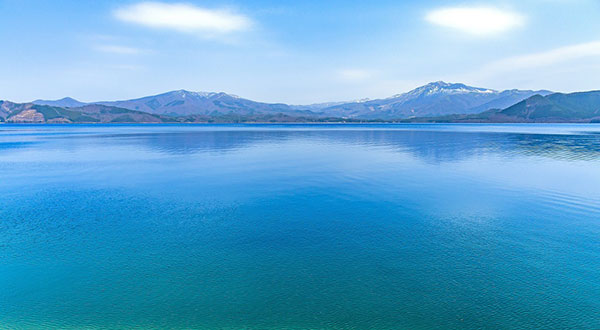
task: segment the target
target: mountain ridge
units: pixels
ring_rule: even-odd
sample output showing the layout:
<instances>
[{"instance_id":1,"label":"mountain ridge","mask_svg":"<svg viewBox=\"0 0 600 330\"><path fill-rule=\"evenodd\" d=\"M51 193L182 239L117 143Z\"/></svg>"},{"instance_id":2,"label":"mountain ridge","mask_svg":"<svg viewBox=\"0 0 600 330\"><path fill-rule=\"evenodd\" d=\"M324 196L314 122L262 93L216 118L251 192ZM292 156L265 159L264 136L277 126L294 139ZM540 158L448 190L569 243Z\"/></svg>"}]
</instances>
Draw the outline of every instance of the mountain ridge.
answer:
<instances>
[{"instance_id":1,"label":"mountain ridge","mask_svg":"<svg viewBox=\"0 0 600 330\"><path fill-rule=\"evenodd\" d=\"M397 94L387 98L370 100L366 99L349 102L331 102L308 105L289 105L282 103L270 103L258 102L222 92L197 92L179 90L128 100L84 103L69 97L58 100L37 100L31 103L20 104L4 101L0 105L0 119L4 122L209 122L365 122L373 121L380 122L412 121L427 122L583 122L596 120L600 97L596 97L597 91L570 93L555 93L545 90L523 90L513 89L501 91L462 84L437 81L416 88L405 93Z\"/></svg>"},{"instance_id":2,"label":"mountain ridge","mask_svg":"<svg viewBox=\"0 0 600 330\"><path fill-rule=\"evenodd\" d=\"M407 122L425 122L482 123L600 123L600 91L589 91L585 92L565 93L555 93L544 96L537 94L504 109L493 109L476 114L467 115L459 114L438 117L426 118L416 118L412 120L404 120Z\"/></svg>"},{"instance_id":3,"label":"mountain ridge","mask_svg":"<svg viewBox=\"0 0 600 330\"><path fill-rule=\"evenodd\" d=\"M258 102L242 98L236 95L220 92L194 92L181 89L134 99L113 101L103 101L84 103L82 104L97 104L116 107L145 112L158 115L177 116L200 115L222 115L235 113L243 115L286 113L293 114L299 114L305 111L292 108L288 104L276 103L268 103ZM53 101L41 100L32 101L33 104L48 105L60 105L62 100L69 99L80 102L70 98ZM64 102L61 106L69 107L68 102Z\"/></svg>"},{"instance_id":4,"label":"mountain ridge","mask_svg":"<svg viewBox=\"0 0 600 330\"><path fill-rule=\"evenodd\" d=\"M66 124L71 123L124 123L128 122L145 123L162 123L172 121L172 119L143 112L120 108L95 104L87 104L81 107L59 107L41 104L26 103L22 104L5 101L0 101L0 121L10 123L62 123Z\"/></svg>"},{"instance_id":5,"label":"mountain ridge","mask_svg":"<svg viewBox=\"0 0 600 330\"><path fill-rule=\"evenodd\" d=\"M69 97L64 97L64 98L56 100L42 100L40 99L32 101L31 103L39 105L55 106L62 107L78 107L86 105L87 103L79 101L73 98Z\"/></svg>"},{"instance_id":6,"label":"mountain ridge","mask_svg":"<svg viewBox=\"0 0 600 330\"><path fill-rule=\"evenodd\" d=\"M271 103L259 102L223 92L194 92L181 89L134 99L113 101L103 101L84 103L68 97L58 100L35 100L33 104L68 107L77 107L89 104L99 104L146 112L157 115L178 116L201 115L205 116L242 115L270 115L281 113L293 116L337 117L351 119L391 119L443 115L458 113L477 113L494 108L504 108L535 94L548 95L551 91L541 90L537 91L512 89L499 92L492 89L468 86L462 83L451 83L437 81L416 88L410 91L382 99L362 99L346 102L328 102L305 105L290 105L282 103Z\"/></svg>"},{"instance_id":7,"label":"mountain ridge","mask_svg":"<svg viewBox=\"0 0 600 330\"><path fill-rule=\"evenodd\" d=\"M448 115L458 113L465 114L476 113L498 107L504 108L536 94L548 95L553 92L542 90L521 90L515 89L502 91L470 86L460 83L449 83L441 81L437 81L416 88L406 93L398 94L388 98L372 100L365 102L356 102L344 104L324 109L327 114L347 118L380 118L385 119Z\"/></svg>"}]
</instances>

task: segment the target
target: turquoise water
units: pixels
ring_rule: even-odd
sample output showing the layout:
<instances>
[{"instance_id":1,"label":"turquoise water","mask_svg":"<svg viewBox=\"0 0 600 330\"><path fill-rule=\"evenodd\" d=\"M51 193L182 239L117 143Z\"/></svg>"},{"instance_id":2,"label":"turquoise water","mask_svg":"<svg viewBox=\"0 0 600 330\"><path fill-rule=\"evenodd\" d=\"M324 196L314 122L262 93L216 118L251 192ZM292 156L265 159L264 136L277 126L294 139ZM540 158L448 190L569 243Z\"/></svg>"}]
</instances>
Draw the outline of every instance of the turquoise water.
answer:
<instances>
[{"instance_id":1,"label":"turquoise water","mask_svg":"<svg viewBox=\"0 0 600 330\"><path fill-rule=\"evenodd\" d=\"M41 126L0 125L0 329L531 329L600 329L600 125L353 125Z\"/></svg>"}]
</instances>

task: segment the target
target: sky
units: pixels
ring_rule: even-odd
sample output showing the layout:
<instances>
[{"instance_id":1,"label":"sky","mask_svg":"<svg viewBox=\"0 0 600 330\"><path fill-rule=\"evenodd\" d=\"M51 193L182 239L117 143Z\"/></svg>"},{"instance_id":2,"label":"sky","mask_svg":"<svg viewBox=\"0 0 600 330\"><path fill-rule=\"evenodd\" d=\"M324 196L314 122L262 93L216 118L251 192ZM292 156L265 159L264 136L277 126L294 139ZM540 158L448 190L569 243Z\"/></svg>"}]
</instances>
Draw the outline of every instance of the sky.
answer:
<instances>
[{"instance_id":1,"label":"sky","mask_svg":"<svg viewBox=\"0 0 600 330\"><path fill-rule=\"evenodd\" d=\"M300 104L388 97L433 81L459 82L474 86L497 89L544 89L568 92L600 89L600 0L399 1L305 0L258 0L254 1L216 0L146 1L0 0L0 99L23 102L39 99L56 99L68 96L84 101L129 99L175 90L226 92L258 101Z\"/></svg>"}]
</instances>

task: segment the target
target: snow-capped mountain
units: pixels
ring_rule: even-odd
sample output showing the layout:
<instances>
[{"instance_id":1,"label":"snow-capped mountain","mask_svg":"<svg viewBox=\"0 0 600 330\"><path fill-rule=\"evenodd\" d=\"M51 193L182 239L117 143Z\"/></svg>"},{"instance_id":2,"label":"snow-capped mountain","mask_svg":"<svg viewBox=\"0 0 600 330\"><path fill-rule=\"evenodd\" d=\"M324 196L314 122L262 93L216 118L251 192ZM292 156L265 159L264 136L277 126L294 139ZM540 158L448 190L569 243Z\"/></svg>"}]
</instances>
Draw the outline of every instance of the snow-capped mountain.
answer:
<instances>
[{"instance_id":1,"label":"snow-capped mountain","mask_svg":"<svg viewBox=\"0 0 600 330\"><path fill-rule=\"evenodd\" d=\"M438 81L417 88L408 92L383 99L378 99L365 102L353 102L322 109L323 113L329 116L357 118L384 119L435 116L451 114L468 114L481 112L494 108L505 108L536 94L546 95L552 93L548 91L510 90L500 92L495 90L469 86L459 83L449 83Z\"/></svg>"},{"instance_id":2,"label":"snow-capped mountain","mask_svg":"<svg viewBox=\"0 0 600 330\"><path fill-rule=\"evenodd\" d=\"M171 92L129 100L113 101L105 101L86 103L80 102L70 98L66 98L54 101L42 100L33 101L32 103L40 105L47 105L65 107L79 107L88 104L97 104L145 112L153 114L177 116L196 115L214 115L233 114L238 115L271 114L281 113L288 114L302 114L306 112L292 108L285 104L274 104L257 102L242 98L238 96L221 92L194 92L183 90L170 91Z\"/></svg>"},{"instance_id":3,"label":"snow-capped mountain","mask_svg":"<svg viewBox=\"0 0 600 330\"><path fill-rule=\"evenodd\" d=\"M307 105L290 105L278 103L262 103L221 92L195 92L180 90L130 100L83 103L71 98L64 98L56 101L40 100L34 101L33 104L63 107L79 107L89 104L98 104L145 112L152 114L175 116L199 115L208 116L231 115L284 114L299 116L355 118L366 119L398 119L414 117L437 116L451 114L469 114L482 112L491 109L503 109L521 101L535 94L548 95L550 91L508 90L500 92L495 90L468 86L464 84L438 81L417 88L411 91L383 99L364 99L348 102L335 102Z\"/></svg>"},{"instance_id":4,"label":"snow-capped mountain","mask_svg":"<svg viewBox=\"0 0 600 330\"><path fill-rule=\"evenodd\" d=\"M389 98L412 98L436 95L437 94L467 94L471 93L492 94L498 93L497 91L490 89L481 88L468 86L464 84L460 83L448 83L441 81L436 81L438 82L433 82L415 89L406 93L400 94L395 95Z\"/></svg>"},{"instance_id":5,"label":"snow-capped mountain","mask_svg":"<svg viewBox=\"0 0 600 330\"><path fill-rule=\"evenodd\" d=\"M241 98L238 96L220 92L194 92L183 90L178 90L156 95L130 100L107 102L96 102L100 104L114 106L134 110L142 111L154 114L182 116L180 115L203 115L232 114L243 115L261 113L283 113L294 112L295 110L284 104L272 104L257 102Z\"/></svg>"}]
</instances>

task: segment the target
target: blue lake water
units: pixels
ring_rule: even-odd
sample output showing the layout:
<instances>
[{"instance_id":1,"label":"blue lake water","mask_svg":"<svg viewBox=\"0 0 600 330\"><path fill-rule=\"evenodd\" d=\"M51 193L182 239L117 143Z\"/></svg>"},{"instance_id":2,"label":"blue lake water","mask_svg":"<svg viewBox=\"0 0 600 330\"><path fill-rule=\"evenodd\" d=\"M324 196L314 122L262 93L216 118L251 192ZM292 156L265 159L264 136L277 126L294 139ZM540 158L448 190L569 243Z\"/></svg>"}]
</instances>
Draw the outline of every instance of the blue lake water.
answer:
<instances>
[{"instance_id":1,"label":"blue lake water","mask_svg":"<svg viewBox=\"0 0 600 330\"><path fill-rule=\"evenodd\" d=\"M376 329L600 329L600 125L72 125L66 126L0 125L0 329Z\"/></svg>"}]
</instances>

